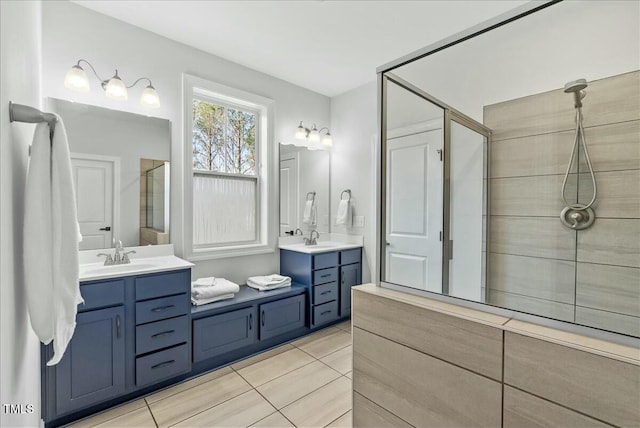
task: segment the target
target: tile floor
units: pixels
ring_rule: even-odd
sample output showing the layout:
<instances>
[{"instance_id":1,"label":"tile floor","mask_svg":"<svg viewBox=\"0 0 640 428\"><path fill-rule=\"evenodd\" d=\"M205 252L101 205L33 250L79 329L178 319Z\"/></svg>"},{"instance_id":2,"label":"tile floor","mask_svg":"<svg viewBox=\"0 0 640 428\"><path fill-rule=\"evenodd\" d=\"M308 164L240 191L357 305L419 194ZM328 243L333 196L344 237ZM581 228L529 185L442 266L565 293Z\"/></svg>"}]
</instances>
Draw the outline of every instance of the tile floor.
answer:
<instances>
[{"instance_id":1,"label":"tile floor","mask_svg":"<svg viewBox=\"0 0 640 428\"><path fill-rule=\"evenodd\" d=\"M346 321L290 343L140 399L96 415L73 424L73 428L90 427L204 427L351 427L352 366L351 324Z\"/></svg>"}]
</instances>

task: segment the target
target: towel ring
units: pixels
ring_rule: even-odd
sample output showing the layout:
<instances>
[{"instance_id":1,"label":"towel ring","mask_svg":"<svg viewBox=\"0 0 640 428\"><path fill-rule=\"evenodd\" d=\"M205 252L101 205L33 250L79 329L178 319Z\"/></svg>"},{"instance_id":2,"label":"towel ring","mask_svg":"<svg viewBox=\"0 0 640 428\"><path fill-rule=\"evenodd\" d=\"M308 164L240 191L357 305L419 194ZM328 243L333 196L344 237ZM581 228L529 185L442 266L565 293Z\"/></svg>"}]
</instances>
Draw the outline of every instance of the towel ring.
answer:
<instances>
[{"instance_id":1,"label":"towel ring","mask_svg":"<svg viewBox=\"0 0 640 428\"><path fill-rule=\"evenodd\" d=\"M344 196L345 193L347 193L347 201L350 201L351 197L351 191L350 189L346 189L341 192L341 200L345 200L343 196Z\"/></svg>"},{"instance_id":2,"label":"towel ring","mask_svg":"<svg viewBox=\"0 0 640 428\"><path fill-rule=\"evenodd\" d=\"M308 192L306 196L306 200L309 201L313 201L315 200L316 192L312 191L313 192ZM311 199L308 197L311 196Z\"/></svg>"}]
</instances>

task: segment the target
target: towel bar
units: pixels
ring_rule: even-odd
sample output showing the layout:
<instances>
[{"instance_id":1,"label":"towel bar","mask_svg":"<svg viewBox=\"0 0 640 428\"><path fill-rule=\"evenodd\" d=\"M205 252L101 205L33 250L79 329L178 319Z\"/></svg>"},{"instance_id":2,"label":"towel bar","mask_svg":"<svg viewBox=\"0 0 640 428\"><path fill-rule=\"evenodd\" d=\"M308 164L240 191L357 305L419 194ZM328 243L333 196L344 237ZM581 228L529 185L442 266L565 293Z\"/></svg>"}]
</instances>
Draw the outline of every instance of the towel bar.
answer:
<instances>
[{"instance_id":1,"label":"towel bar","mask_svg":"<svg viewBox=\"0 0 640 428\"><path fill-rule=\"evenodd\" d=\"M9 105L9 112L10 122L14 122L37 123L46 122L49 124L51 136L52 135L57 121L57 117L55 114L43 112L33 107L12 103L10 100Z\"/></svg>"}]
</instances>

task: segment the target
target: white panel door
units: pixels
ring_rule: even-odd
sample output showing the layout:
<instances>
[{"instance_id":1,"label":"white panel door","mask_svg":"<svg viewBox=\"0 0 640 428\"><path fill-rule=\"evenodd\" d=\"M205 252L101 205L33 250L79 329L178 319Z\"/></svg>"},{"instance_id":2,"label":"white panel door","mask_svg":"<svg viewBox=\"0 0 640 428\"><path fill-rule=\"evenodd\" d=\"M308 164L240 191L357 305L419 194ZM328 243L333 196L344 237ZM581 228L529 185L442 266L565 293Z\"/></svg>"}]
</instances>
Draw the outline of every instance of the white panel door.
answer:
<instances>
[{"instance_id":1,"label":"white panel door","mask_svg":"<svg viewBox=\"0 0 640 428\"><path fill-rule=\"evenodd\" d=\"M393 283L435 292L442 292L442 246L441 237L443 213L443 165L441 159L443 144L443 136L441 128L425 132L387 139L387 175L386 244L386 281Z\"/></svg>"},{"instance_id":2,"label":"white panel door","mask_svg":"<svg viewBox=\"0 0 640 428\"><path fill-rule=\"evenodd\" d=\"M110 161L76 158L72 156L72 165L76 195L78 218L83 239L79 246L80 250L111 248L113 232L114 174L114 163Z\"/></svg>"},{"instance_id":3,"label":"white panel door","mask_svg":"<svg viewBox=\"0 0 640 428\"><path fill-rule=\"evenodd\" d=\"M298 228L297 213L297 209L298 203L297 199L298 191L297 192L298 184L297 159L280 160L280 235L282 236L287 232L294 231Z\"/></svg>"}]
</instances>

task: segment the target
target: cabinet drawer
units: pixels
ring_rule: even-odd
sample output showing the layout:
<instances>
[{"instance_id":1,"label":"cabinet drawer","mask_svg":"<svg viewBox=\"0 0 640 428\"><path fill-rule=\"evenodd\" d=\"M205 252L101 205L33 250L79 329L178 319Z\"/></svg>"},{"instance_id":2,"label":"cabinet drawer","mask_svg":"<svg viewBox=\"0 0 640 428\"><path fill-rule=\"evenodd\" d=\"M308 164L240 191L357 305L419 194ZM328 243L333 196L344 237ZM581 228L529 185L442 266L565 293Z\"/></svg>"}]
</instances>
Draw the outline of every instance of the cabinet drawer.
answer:
<instances>
[{"instance_id":1,"label":"cabinet drawer","mask_svg":"<svg viewBox=\"0 0 640 428\"><path fill-rule=\"evenodd\" d=\"M330 282L337 281L338 277L338 267L333 267L335 268L331 268L319 270L313 272L313 285L321 284Z\"/></svg>"},{"instance_id":2,"label":"cabinet drawer","mask_svg":"<svg viewBox=\"0 0 640 428\"><path fill-rule=\"evenodd\" d=\"M338 282L332 282L326 284L318 285L313 287L313 303L316 305L322 304L330 301L337 300L338 296Z\"/></svg>"},{"instance_id":3,"label":"cabinet drawer","mask_svg":"<svg viewBox=\"0 0 640 428\"><path fill-rule=\"evenodd\" d=\"M136 358L136 386L141 387L186 372L190 370L189 353L188 346L185 344L142 357Z\"/></svg>"},{"instance_id":4,"label":"cabinet drawer","mask_svg":"<svg viewBox=\"0 0 640 428\"><path fill-rule=\"evenodd\" d=\"M338 305L336 300L331 302L327 303L313 307L313 320L315 326L330 322L338 318Z\"/></svg>"},{"instance_id":5,"label":"cabinet drawer","mask_svg":"<svg viewBox=\"0 0 640 428\"><path fill-rule=\"evenodd\" d=\"M194 362L202 361L249 345L255 342L257 335L257 315L254 308L252 307L199 319L193 321L193 358Z\"/></svg>"},{"instance_id":6,"label":"cabinet drawer","mask_svg":"<svg viewBox=\"0 0 640 428\"><path fill-rule=\"evenodd\" d=\"M355 249L345 250L340 252L340 264L343 265L361 262L361 251L360 247Z\"/></svg>"},{"instance_id":7,"label":"cabinet drawer","mask_svg":"<svg viewBox=\"0 0 640 428\"><path fill-rule=\"evenodd\" d=\"M338 266L338 252L333 252L331 253L320 254L313 256L313 269L322 269L330 267Z\"/></svg>"},{"instance_id":8,"label":"cabinet drawer","mask_svg":"<svg viewBox=\"0 0 640 428\"><path fill-rule=\"evenodd\" d=\"M136 303L136 325L169 318L187 314L189 310L189 299L187 294L183 294L181 295L173 296L150 300Z\"/></svg>"},{"instance_id":9,"label":"cabinet drawer","mask_svg":"<svg viewBox=\"0 0 640 428\"><path fill-rule=\"evenodd\" d=\"M124 295L124 280L115 280L111 281L108 281L83 285L80 286L80 291L85 303L78 305L78 311L84 311L98 308L118 305L124 303L125 296Z\"/></svg>"},{"instance_id":10,"label":"cabinet drawer","mask_svg":"<svg viewBox=\"0 0 640 428\"><path fill-rule=\"evenodd\" d=\"M189 317L185 315L179 317L151 323L136 327L136 355L147 353L156 350L187 342L189 338Z\"/></svg>"},{"instance_id":11,"label":"cabinet drawer","mask_svg":"<svg viewBox=\"0 0 640 428\"><path fill-rule=\"evenodd\" d=\"M135 295L137 301L189 292L190 290L190 271L180 271L157 275L135 278Z\"/></svg>"},{"instance_id":12,"label":"cabinet drawer","mask_svg":"<svg viewBox=\"0 0 640 428\"><path fill-rule=\"evenodd\" d=\"M304 326L306 314L305 294L299 295L264 304L260 305L260 340L268 339Z\"/></svg>"}]
</instances>

